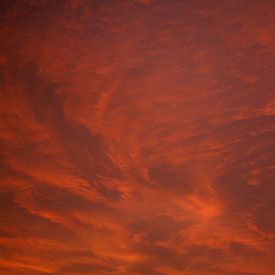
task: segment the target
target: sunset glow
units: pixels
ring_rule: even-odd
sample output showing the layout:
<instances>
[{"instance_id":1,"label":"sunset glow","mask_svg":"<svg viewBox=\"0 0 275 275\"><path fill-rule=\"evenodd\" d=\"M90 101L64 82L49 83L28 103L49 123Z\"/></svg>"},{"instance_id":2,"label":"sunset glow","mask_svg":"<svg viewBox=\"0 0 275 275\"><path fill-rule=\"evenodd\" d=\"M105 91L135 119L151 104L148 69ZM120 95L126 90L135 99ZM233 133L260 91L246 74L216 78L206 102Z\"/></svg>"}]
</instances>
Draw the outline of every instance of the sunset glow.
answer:
<instances>
[{"instance_id":1,"label":"sunset glow","mask_svg":"<svg viewBox=\"0 0 275 275\"><path fill-rule=\"evenodd\" d=\"M0 5L0 140L1 144L0 167L1 180L0 187L0 275L88 275L275 275L275 33L275 1L269 0L42 0L1 0Z\"/></svg>"}]
</instances>

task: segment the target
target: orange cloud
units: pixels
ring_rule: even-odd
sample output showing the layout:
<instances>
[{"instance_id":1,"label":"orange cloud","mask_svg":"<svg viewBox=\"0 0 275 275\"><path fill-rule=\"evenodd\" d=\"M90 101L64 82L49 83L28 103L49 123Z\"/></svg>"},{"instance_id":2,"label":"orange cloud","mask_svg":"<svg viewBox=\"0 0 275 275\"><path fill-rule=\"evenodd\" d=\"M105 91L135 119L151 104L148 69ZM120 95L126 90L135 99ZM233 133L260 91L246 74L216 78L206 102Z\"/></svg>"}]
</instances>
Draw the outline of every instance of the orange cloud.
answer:
<instances>
[{"instance_id":1,"label":"orange cloud","mask_svg":"<svg viewBox=\"0 0 275 275\"><path fill-rule=\"evenodd\" d=\"M275 120L274 71L274 4L270 1L167 1L146 0L92 1L37 1L26 0L1 3L0 88L0 121L1 163L0 204L1 217L0 230L0 274L78 274L186 274L190 275L203 274L274 274L275 223L274 214L274 124Z\"/></svg>"}]
</instances>

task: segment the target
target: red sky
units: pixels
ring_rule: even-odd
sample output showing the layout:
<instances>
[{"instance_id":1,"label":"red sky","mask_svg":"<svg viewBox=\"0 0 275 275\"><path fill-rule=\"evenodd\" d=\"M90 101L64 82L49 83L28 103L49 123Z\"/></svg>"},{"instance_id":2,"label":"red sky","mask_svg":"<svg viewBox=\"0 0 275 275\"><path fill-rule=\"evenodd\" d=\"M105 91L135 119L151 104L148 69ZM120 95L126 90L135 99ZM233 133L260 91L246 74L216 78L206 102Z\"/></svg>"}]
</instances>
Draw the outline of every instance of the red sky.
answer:
<instances>
[{"instance_id":1,"label":"red sky","mask_svg":"<svg viewBox=\"0 0 275 275\"><path fill-rule=\"evenodd\" d=\"M0 168L1 181L0 204L0 275L72 275L92 274L145 275L275 275L275 158L275 32L275 2L271 0L170 0L59 0L25 0L15 1L2 0L0 6L0 143L1 147Z\"/></svg>"}]
</instances>

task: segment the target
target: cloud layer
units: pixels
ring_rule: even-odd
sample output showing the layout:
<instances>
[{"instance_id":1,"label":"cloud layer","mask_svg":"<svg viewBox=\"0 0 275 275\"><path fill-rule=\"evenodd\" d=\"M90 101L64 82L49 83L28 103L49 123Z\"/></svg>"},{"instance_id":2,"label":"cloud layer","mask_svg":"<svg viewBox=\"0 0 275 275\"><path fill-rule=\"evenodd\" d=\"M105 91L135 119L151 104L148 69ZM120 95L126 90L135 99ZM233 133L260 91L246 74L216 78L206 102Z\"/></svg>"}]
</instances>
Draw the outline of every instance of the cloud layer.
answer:
<instances>
[{"instance_id":1,"label":"cloud layer","mask_svg":"<svg viewBox=\"0 0 275 275\"><path fill-rule=\"evenodd\" d=\"M253 1L121 0L7 1L1 2L0 47L0 107L1 181L0 264L1 274L55 275L74 274L148 274L171 275L186 274L271 275L275 273L275 186L275 105L274 80L275 68L274 1Z\"/></svg>"}]
</instances>

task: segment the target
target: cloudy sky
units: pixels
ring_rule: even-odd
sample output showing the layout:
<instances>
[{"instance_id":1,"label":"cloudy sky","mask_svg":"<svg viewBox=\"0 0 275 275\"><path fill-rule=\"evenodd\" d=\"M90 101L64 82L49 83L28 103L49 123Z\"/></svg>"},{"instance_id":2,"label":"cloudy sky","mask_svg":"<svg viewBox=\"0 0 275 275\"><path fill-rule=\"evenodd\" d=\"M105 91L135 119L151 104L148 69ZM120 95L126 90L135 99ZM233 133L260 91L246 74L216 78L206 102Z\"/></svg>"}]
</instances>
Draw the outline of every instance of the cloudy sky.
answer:
<instances>
[{"instance_id":1,"label":"cloudy sky","mask_svg":"<svg viewBox=\"0 0 275 275\"><path fill-rule=\"evenodd\" d=\"M275 2L270 0L117 0L2 0L0 6L0 206L0 275L91 275L275 275L275 51Z\"/></svg>"}]
</instances>

